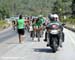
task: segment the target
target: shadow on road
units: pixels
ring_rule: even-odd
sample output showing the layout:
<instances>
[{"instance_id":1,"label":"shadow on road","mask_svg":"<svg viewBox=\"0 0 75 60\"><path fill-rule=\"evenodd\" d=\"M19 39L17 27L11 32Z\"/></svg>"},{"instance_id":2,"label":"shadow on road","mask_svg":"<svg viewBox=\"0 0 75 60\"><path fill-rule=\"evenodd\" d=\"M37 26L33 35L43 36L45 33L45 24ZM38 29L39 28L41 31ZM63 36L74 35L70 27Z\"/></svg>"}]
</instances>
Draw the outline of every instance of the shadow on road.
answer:
<instances>
[{"instance_id":1,"label":"shadow on road","mask_svg":"<svg viewBox=\"0 0 75 60\"><path fill-rule=\"evenodd\" d=\"M35 48L34 51L37 52L42 52L49 53L53 53L52 50L53 49L47 48Z\"/></svg>"}]
</instances>

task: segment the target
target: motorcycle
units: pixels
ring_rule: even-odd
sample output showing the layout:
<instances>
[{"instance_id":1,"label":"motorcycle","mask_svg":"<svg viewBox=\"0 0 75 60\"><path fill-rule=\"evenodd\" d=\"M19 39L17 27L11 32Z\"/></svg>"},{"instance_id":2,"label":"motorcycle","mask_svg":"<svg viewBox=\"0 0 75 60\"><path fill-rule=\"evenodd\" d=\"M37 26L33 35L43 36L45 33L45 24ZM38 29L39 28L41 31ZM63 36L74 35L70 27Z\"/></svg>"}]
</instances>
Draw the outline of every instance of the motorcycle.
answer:
<instances>
[{"instance_id":1,"label":"motorcycle","mask_svg":"<svg viewBox=\"0 0 75 60\"><path fill-rule=\"evenodd\" d=\"M50 27L47 27L48 35L48 40L49 38L48 44L52 49L53 52L56 52L59 46L62 46L62 40L63 34L62 29L59 24L55 23L53 23L48 26Z\"/></svg>"}]
</instances>

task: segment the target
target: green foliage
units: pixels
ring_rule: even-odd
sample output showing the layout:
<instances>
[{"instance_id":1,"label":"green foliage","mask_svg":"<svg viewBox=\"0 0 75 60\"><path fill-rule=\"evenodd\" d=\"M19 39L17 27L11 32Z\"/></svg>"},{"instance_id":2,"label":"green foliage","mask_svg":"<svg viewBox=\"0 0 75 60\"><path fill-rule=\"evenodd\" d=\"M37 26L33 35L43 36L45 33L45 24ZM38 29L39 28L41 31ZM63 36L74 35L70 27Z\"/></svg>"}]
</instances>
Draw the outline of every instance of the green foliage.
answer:
<instances>
[{"instance_id":1,"label":"green foliage","mask_svg":"<svg viewBox=\"0 0 75 60\"><path fill-rule=\"evenodd\" d=\"M52 7L54 2L56 1L54 0L0 0L0 9L1 13L0 11L0 16L3 18L5 16L12 16L21 14L26 15L37 15L41 13L42 14L46 15L50 12L51 12ZM3 17L2 17L2 16L3 16Z\"/></svg>"},{"instance_id":2,"label":"green foliage","mask_svg":"<svg viewBox=\"0 0 75 60\"><path fill-rule=\"evenodd\" d=\"M0 20L0 26L1 28L4 24L8 24L3 20Z\"/></svg>"},{"instance_id":3,"label":"green foliage","mask_svg":"<svg viewBox=\"0 0 75 60\"><path fill-rule=\"evenodd\" d=\"M54 6L52 11L55 13L58 13L59 14L62 9L62 4L61 0L56 0L56 2L54 2ZM61 10L60 11L60 9L61 9Z\"/></svg>"},{"instance_id":4,"label":"green foliage","mask_svg":"<svg viewBox=\"0 0 75 60\"><path fill-rule=\"evenodd\" d=\"M71 12L71 4L72 0L0 0L0 18L5 18L5 15L7 17L21 14L26 15L36 15L41 14L48 15L48 13L53 12L54 14L54 12L59 14L60 15L64 14L65 13Z\"/></svg>"},{"instance_id":5,"label":"green foliage","mask_svg":"<svg viewBox=\"0 0 75 60\"><path fill-rule=\"evenodd\" d=\"M75 0L72 0L72 6L71 4L72 12L72 17L75 17Z\"/></svg>"},{"instance_id":6,"label":"green foliage","mask_svg":"<svg viewBox=\"0 0 75 60\"><path fill-rule=\"evenodd\" d=\"M52 10L54 13L58 13L60 16L70 14L71 12L71 6L72 0L56 0L56 2L54 2L54 5Z\"/></svg>"},{"instance_id":7,"label":"green foliage","mask_svg":"<svg viewBox=\"0 0 75 60\"><path fill-rule=\"evenodd\" d=\"M9 24L4 20L0 20L0 30L2 30L10 26L10 24Z\"/></svg>"},{"instance_id":8,"label":"green foliage","mask_svg":"<svg viewBox=\"0 0 75 60\"><path fill-rule=\"evenodd\" d=\"M75 24L75 19L71 18L63 19L62 17L61 21L65 23L74 24Z\"/></svg>"}]
</instances>

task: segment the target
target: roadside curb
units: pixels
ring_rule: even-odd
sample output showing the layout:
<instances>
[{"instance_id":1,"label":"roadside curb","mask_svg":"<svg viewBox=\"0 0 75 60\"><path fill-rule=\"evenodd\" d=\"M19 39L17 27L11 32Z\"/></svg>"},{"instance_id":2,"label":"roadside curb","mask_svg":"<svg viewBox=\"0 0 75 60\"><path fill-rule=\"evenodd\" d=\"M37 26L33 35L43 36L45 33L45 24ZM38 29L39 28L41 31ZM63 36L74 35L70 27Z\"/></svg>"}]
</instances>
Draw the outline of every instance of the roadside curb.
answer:
<instances>
[{"instance_id":1,"label":"roadside curb","mask_svg":"<svg viewBox=\"0 0 75 60\"><path fill-rule=\"evenodd\" d=\"M11 26L8 27L0 31L0 33L2 33L12 28Z\"/></svg>"},{"instance_id":2,"label":"roadside curb","mask_svg":"<svg viewBox=\"0 0 75 60\"><path fill-rule=\"evenodd\" d=\"M67 26L63 26L66 28L74 32L75 32L75 29Z\"/></svg>"}]
</instances>

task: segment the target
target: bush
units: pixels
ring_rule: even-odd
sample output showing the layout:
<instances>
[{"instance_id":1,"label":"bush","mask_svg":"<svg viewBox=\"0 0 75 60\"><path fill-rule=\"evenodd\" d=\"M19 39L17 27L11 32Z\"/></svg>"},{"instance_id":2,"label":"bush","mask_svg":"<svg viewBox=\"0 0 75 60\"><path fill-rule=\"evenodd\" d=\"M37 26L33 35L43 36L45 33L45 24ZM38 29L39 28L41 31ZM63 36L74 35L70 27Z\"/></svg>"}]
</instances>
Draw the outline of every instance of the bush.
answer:
<instances>
[{"instance_id":1,"label":"bush","mask_svg":"<svg viewBox=\"0 0 75 60\"><path fill-rule=\"evenodd\" d=\"M61 22L66 23L75 24L75 19L73 18L68 18L64 20L65 19L61 18Z\"/></svg>"},{"instance_id":2,"label":"bush","mask_svg":"<svg viewBox=\"0 0 75 60\"><path fill-rule=\"evenodd\" d=\"M1 28L5 26L7 23L6 21L2 20L0 20L0 26Z\"/></svg>"}]
</instances>

